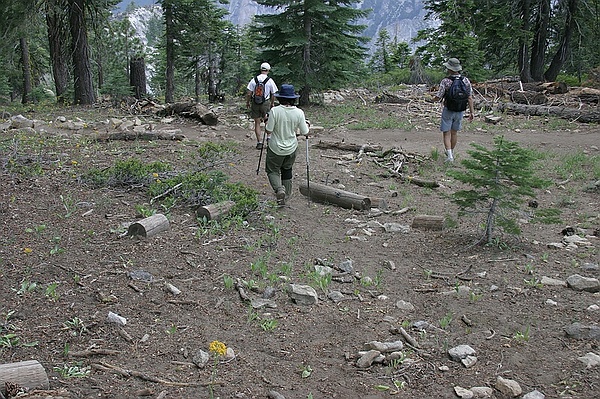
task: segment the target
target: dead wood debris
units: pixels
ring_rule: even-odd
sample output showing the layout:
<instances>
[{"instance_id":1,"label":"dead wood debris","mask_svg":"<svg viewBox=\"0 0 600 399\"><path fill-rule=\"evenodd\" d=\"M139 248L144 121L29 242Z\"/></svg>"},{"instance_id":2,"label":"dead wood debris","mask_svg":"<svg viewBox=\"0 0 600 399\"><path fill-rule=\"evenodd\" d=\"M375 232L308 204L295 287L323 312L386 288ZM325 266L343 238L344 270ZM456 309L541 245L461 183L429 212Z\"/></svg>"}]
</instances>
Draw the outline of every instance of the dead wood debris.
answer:
<instances>
[{"instance_id":1,"label":"dead wood debris","mask_svg":"<svg viewBox=\"0 0 600 399\"><path fill-rule=\"evenodd\" d=\"M91 364L93 368L101 371L110 372L121 375L128 378L131 377L135 377L145 381L157 383L169 386L182 387L203 386L207 386L212 384L217 385L223 384L218 382L209 382L205 383L195 382L183 382L171 381L153 376L151 376L135 370L129 370L104 362Z\"/></svg>"}]
</instances>

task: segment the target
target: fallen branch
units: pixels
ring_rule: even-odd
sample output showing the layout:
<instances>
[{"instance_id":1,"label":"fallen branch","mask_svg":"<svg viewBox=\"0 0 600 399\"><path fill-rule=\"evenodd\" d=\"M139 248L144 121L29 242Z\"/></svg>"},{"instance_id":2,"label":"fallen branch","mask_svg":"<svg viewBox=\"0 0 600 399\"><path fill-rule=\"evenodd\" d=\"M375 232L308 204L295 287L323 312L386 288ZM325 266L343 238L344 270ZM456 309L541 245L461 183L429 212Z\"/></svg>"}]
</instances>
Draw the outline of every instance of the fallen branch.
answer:
<instances>
[{"instance_id":1,"label":"fallen branch","mask_svg":"<svg viewBox=\"0 0 600 399\"><path fill-rule=\"evenodd\" d=\"M436 188L440 186L438 182L422 179L418 177L410 176L404 176L402 173L398 172L391 168L376 160L373 160L377 165L387 170L394 176L398 178L403 181L423 187L432 188Z\"/></svg>"},{"instance_id":2,"label":"fallen branch","mask_svg":"<svg viewBox=\"0 0 600 399\"><path fill-rule=\"evenodd\" d=\"M223 383L213 382L204 383L196 382L176 382L167 380L152 376L150 376L138 371L124 369L120 367L103 362L99 362L101 363L92 364L92 367L96 369L108 372L112 372L123 376L128 378L131 377L135 377L147 381L161 384L169 386L181 387L200 386L207 386L213 384L221 384Z\"/></svg>"},{"instance_id":3,"label":"fallen branch","mask_svg":"<svg viewBox=\"0 0 600 399\"><path fill-rule=\"evenodd\" d=\"M150 200L150 204L153 204L154 201L158 199L162 198L168 195L172 192L179 188L183 183L179 183L167 190L165 192L154 197Z\"/></svg>"}]
</instances>

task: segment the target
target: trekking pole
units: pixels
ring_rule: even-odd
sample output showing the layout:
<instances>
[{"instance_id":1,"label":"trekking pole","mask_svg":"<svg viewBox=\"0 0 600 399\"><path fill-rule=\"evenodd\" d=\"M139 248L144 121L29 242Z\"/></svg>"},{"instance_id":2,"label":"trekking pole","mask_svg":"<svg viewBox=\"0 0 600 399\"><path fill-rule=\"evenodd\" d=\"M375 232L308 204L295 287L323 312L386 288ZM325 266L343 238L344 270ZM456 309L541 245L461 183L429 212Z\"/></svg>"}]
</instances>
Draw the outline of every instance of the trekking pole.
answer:
<instances>
[{"instance_id":1,"label":"trekking pole","mask_svg":"<svg viewBox=\"0 0 600 399\"><path fill-rule=\"evenodd\" d=\"M266 135L266 129L263 135L263 140L262 142L263 144L260 150L260 153L257 167L256 174L258 175L259 173L262 157L264 146L266 145L265 141Z\"/></svg>"},{"instance_id":2,"label":"trekking pole","mask_svg":"<svg viewBox=\"0 0 600 399\"><path fill-rule=\"evenodd\" d=\"M309 156L309 136L307 133L306 138L306 163L307 183L307 198L310 205L310 177Z\"/></svg>"}]
</instances>

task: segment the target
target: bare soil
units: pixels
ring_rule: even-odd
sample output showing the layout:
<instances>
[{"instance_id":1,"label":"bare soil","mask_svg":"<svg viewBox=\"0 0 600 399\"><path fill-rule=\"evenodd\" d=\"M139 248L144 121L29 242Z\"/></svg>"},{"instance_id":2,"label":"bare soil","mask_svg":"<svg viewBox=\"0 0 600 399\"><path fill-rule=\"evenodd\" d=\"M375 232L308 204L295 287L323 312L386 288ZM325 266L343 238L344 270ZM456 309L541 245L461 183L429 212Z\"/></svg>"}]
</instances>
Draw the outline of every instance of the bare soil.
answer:
<instances>
[{"instance_id":1,"label":"bare soil","mask_svg":"<svg viewBox=\"0 0 600 399\"><path fill-rule=\"evenodd\" d=\"M584 264L598 264L600 242L591 235L600 227L600 194L583 190L593 177L565 179L554 168L571 155L582 151L598 157L599 126L506 115L498 126L476 121L460 132L456 164L450 167L431 155L442 150L437 113L407 116L399 106L377 105L382 117L411 118L412 130L351 130L351 124L321 131L309 140L310 181L340 185L347 191L386 200L387 212L358 211L312 202L297 191L284 207L278 208L262 168L257 176L258 152L244 112L234 105L217 110L221 123L213 129L179 117L166 126L156 119L154 129L178 128L187 139L183 141L92 141L98 131L87 127L75 133L46 124L31 134L0 132L2 168L0 172L0 339L12 333L19 341L0 345L0 364L30 360L40 361L49 376L50 388L38 397L99 398L209 398L209 382L214 381L214 398L265 398L274 390L288 399L319 398L385 398L396 393L405 398L455 398L454 387L494 386L498 376L518 381L524 394L537 389L549 398L599 398L600 366L588 368L578 358L589 352L599 353L598 341L569 339L563 328L576 321L589 325L600 324L600 311L589 308L600 303L598 294L535 284L543 276L564 280L574 273L599 278L599 271L581 269ZM134 206L152 207L149 196L140 188L94 189L78 183L78 176L88 169L109 167L118 159L160 160L185 169L196 156L199 145L207 141L222 142L237 141L239 152L218 166L235 182L241 182L259 191L260 205L239 228L202 233L190 207L174 207L169 214L170 230L148 238L120 237L123 225L141 219ZM520 238L501 236L497 246L473 246L481 235L480 220L459 216L448 196L460 186L445 174L448 167L458 168L471 142L489 145L497 134L548 154L540 170L557 184L537 193L539 208L560 207L562 224L550 225L523 223ZM427 189L393 177L367 156L359 163L343 159L349 152L314 147L319 140L393 147L424 155L425 162L405 165L404 173L440 182L440 188ZM366 342L404 340L396 331L402 325L421 347L405 346L406 362L358 369L356 361ZM372 223L397 223L409 226L417 214L440 215L452 222L442 231L387 232ZM337 266L350 259L357 277L317 286L312 275L317 262ZM226 287L224 277L256 284L245 292L254 299L273 288L275 308L252 309L235 288ZM236 356L199 368L193 361L194 355L215 340L223 342ZM584 229L592 245L571 251L549 249L546 244L561 241L566 226ZM314 285L320 298L316 305L301 306L287 296L288 283ZM462 343L476 349L477 363L469 368L451 360L446 350ZM294 175L295 186L306 180L306 142L302 140ZM9 158L27 166L41 165L43 173L27 176L10 169ZM89 121L120 115L112 111L93 111L83 117ZM107 321L109 311L126 318L127 324L121 327ZM130 278L133 271L146 271L154 277L151 282ZM90 374L80 377L60 373L75 365ZM319 125L320 108L305 109L313 125ZM56 115L27 114L27 118L52 122ZM331 291L340 291L345 299L336 303L327 297ZM415 310L400 310L397 301L411 302ZM436 328L422 330L412 325L423 320ZM168 282L182 291L178 296L165 288ZM76 317L84 323L81 329L69 325ZM461 284L470 288L470 294L459 294ZM267 275L259 272L261 262L266 264ZM493 398L507 397L496 389Z\"/></svg>"}]
</instances>

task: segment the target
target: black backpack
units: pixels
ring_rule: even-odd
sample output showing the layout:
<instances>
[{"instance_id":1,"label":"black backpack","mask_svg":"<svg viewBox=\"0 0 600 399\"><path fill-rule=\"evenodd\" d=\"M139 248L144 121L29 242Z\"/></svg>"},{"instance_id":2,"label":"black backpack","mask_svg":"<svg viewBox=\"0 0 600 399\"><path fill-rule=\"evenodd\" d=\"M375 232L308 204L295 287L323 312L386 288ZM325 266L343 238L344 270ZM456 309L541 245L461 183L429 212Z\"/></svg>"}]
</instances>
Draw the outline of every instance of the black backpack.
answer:
<instances>
[{"instance_id":1,"label":"black backpack","mask_svg":"<svg viewBox=\"0 0 600 399\"><path fill-rule=\"evenodd\" d=\"M254 78L256 84L254 89L253 96L253 100L255 104L262 104L264 103L266 99L265 92L266 88L266 84L270 77L266 77L262 82L259 81L257 77Z\"/></svg>"},{"instance_id":2,"label":"black backpack","mask_svg":"<svg viewBox=\"0 0 600 399\"><path fill-rule=\"evenodd\" d=\"M452 83L450 87L446 90L445 95L445 104L447 108L451 111L458 112L465 111L467 107L469 94L467 88L466 84L464 82L464 76L451 76L448 78L452 79Z\"/></svg>"}]
</instances>

